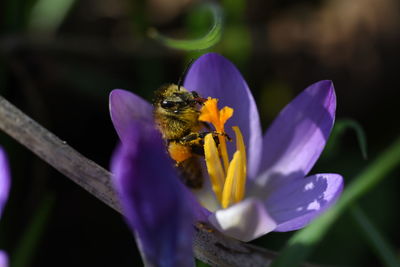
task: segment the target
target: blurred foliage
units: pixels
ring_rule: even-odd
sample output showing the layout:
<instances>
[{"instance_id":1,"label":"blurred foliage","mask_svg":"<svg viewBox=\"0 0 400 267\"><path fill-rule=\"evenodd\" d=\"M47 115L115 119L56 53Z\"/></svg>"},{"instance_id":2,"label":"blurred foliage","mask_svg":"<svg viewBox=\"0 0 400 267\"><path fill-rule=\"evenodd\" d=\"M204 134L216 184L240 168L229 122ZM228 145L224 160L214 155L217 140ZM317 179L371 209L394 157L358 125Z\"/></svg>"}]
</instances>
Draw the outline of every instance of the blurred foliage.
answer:
<instances>
[{"instance_id":1,"label":"blurred foliage","mask_svg":"<svg viewBox=\"0 0 400 267\"><path fill-rule=\"evenodd\" d=\"M400 266L400 261L396 255L395 250L391 246L380 233L378 229L374 225L371 221L361 209L361 208L355 205L351 209L351 213L354 219L360 227L359 227L365 237L366 240L381 258L385 266L392 267Z\"/></svg>"},{"instance_id":2,"label":"blurred foliage","mask_svg":"<svg viewBox=\"0 0 400 267\"><path fill-rule=\"evenodd\" d=\"M366 134L361 125L357 122L351 119L340 119L336 121L329 140L325 148L323 156L332 156L340 150L340 142L342 137L346 130L352 130L355 132L359 145L363 159L367 160L367 141Z\"/></svg>"},{"instance_id":3,"label":"blurred foliage","mask_svg":"<svg viewBox=\"0 0 400 267\"><path fill-rule=\"evenodd\" d=\"M35 4L34 4L28 17L28 21L27 25L29 31L38 33L53 34L64 20L66 16L76 1L74 0L37 0Z\"/></svg>"},{"instance_id":4,"label":"blurred foliage","mask_svg":"<svg viewBox=\"0 0 400 267\"><path fill-rule=\"evenodd\" d=\"M191 0L82 0L6 0L0 2L0 92L9 100L82 153L107 168L117 138L108 115L108 93L114 88L126 88L151 101L155 89L164 83L177 82L189 61L208 50L221 53L237 65L252 90L260 111L265 130L281 108L306 86L318 80L331 79L335 84L338 107L338 122L326 151L312 172L324 171L342 173L347 182L343 197L331 212L309 227L295 233L272 233L253 242L270 249L281 250L288 242L296 247L297 241L310 241L307 251L315 250L307 260L314 263L345 266L379 266L399 258L400 236L398 229L399 178L398 155L378 156L385 148L396 149L397 144L390 144L400 134L400 126L397 121L400 82L398 75L400 8L397 0L302 0L298 1L222 0L212 14L202 2ZM0 134L0 143L6 147L12 164L13 182L11 196L0 224L0 246L15 257L23 250L29 266L134 266L142 264L132 236L120 216L45 164L4 134ZM147 35L150 28L155 28L166 37L191 42L205 36L207 45L202 44L200 52L170 49ZM368 155L374 162L362 158L353 132L346 130L349 125L355 131L365 156L366 147L360 125L368 138ZM53 194L57 200L49 210L43 202L43 194ZM350 202L356 203L365 214L344 212ZM224 28L210 33L210 26L222 23L221 12ZM383 176L380 171L389 166L394 169ZM25 218L37 218L31 224ZM355 120L340 121L343 117ZM207 2L216 7L217 2Z\"/></svg>"},{"instance_id":5,"label":"blurred foliage","mask_svg":"<svg viewBox=\"0 0 400 267\"><path fill-rule=\"evenodd\" d=\"M179 40L166 37L160 34L157 30L153 28L149 29L149 37L153 38L162 43L168 47L175 49L186 50L190 51L195 50L204 50L210 48L220 41L222 33L223 25L223 16L221 8L217 4L206 3L198 9L204 9L211 12L212 16L212 26L208 32L205 36L198 39ZM204 16L204 14L201 15Z\"/></svg>"},{"instance_id":6,"label":"blurred foliage","mask_svg":"<svg viewBox=\"0 0 400 267\"><path fill-rule=\"evenodd\" d=\"M39 240L41 240L42 235L47 227L51 211L54 205L54 200L52 196L46 196L42 201L39 206L35 212L34 217L25 230L22 234L22 238L19 243L12 255L11 264L12 266L17 267L29 266L32 265L32 261L36 251L40 245Z\"/></svg>"}]
</instances>

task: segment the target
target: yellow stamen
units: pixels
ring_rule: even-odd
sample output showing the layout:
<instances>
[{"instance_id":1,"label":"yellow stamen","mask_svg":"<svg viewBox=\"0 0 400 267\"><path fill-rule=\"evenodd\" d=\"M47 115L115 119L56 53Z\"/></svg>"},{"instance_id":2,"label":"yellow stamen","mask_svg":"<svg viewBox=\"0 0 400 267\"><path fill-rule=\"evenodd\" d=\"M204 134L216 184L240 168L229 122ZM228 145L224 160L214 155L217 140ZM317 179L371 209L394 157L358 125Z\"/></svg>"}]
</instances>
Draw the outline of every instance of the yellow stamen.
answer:
<instances>
[{"instance_id":1,"label":"yellow stamen","mask_svg":"<svg viewBox=\"0 0 400 267\"><path fill-rule=\"evenodd\" d=\"M240 201L244 198L245 192L246 181L247 173L247 162L246 151L242 134L239 128L240 127L234 126L233 129L235 133L236 137L237 151L241 152L240 170L240 174L238 178L237 185L235 189L235 203L239 202Z\"/></svg>"},{"instance_id":2,"label":"yellow stamen","mask_svg":"<svg viewBox=\"0 0 400 267\"><path fill-rule=\"evenodd\" d=\"M230 163L227 175L222 194L222 199L221 204L223 208L226 208L230 206L230 205L238 202L237 199L236 193L237 189L241 187L239 184L241 179L242 173L242 169L241 165L242 161L242 156L240 151L236 151L231 162Z\"/></svg>"},{"instance_id":3,"label":"yellow stamen","mask_svg":"<svg viewBox=\"0 0 400 267\"><path fill-rule=\"evenodd\" d=\"M213 190L219 202L221 202L222 198L222 191L224 186L225 180L225 176L222 167L217 148L212 134L207 134L204 141L205 143L204 145L205 159Z\"/></svg>"},{"instance_id":4,"label":"yellow stamen","mask_svg":"<svg viewBox=\"0 0 400 267\"><path fill-rule=\"evenodd\" d=\"M244 176L248 175L247 174L247 159L245 146L242 133L241 132L238 126L234 126L232 127L235 133L236 137L236 149L242 153L243 157L243 161L244 167L243 172L244 170Z\"/></svg>"}]
</instances>

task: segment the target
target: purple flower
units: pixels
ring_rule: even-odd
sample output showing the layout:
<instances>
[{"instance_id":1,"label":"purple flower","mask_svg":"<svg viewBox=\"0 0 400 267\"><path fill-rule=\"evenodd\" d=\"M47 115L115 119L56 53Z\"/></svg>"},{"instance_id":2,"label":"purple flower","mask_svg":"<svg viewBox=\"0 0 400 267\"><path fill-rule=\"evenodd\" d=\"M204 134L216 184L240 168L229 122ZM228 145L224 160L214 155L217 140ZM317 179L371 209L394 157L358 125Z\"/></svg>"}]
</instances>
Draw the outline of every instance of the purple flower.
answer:
<instances>
[{"instance_id":1,"label":"purple flower","mask_svg":"<svg viewBox=\"0 0 400 267\"><path fill-rule=\"evenodd\" d=\"M6 200L7 202L10 186L10 175L8 162L7 157L3 149L1 147L0 150L0 218L3 211ZM0 250L0 267L4 267L8 266L8 258L7 254L3 251Z\"/></svg>"},{"instance_id":2,"label":"purple flower","mask_svg":"<svg viewBox=\"0 0 400 267\"><path fill-rule=\"evenodd\" d=\"M203 97L217 98L221 106L228 106L234 109L234 115L225 123L225 131L230 136L237 136L241 130L246 149L238 154L233 143L227 150L230 157L241 154L229 164L241 162L247 176L244 195L239 202L231 202L224 209L212 190L216 184L208 182L202 191L192 192L178 182L177 174L160 138L155 132L151 105L139 97L127 91L116 89L110 95L110 110L112 120L123 145L115 154L113 160L115 179L128 222L141 241L142 248L152 250L152 246L158 246L149 238L157 238L148 234L157 229L165 242L174 248L168 256L183 257L177 248L189 240L182 237L191 233L184 225L189 224L193 218L182 214L192 213L195 220L207 220L219 230L229 236L245 241L250 241L272 231L282 232L296 230L304 227L334 203L342 191L343 179L339 174L316 174L308 176L309 172L322 152L334 123L336 104L336 99L332 81L320 81L308 87L283 109L264 135L262 135L259 116L254 99L245 81L233 64L220 55L212 53L202 56L193 63L185 79L184 86L188 91L196 91ZM170 236L171 230L182 243L177 242ZM127 154L134 154L136 159L126 160ZM145 222L150 219L154 224L150 225ZM237 126L233 132L232 126Z\"/></svg>"},{"instance_id":3,"label":"purple flower","mask_svg":"<svg viewBox=\"0 0 400 267\"><path fill-rule=\"evenodd\" d=\"M134 233L144 261L147 266L193 266L194 262L192 246L193 224L191 205L186 201L191 197L186 195L185 189L177 178L173 163L165 152L165 147L158 132L154 129L150 123L145 123L136 118L130 122L125 130L124 143L117 148L112 159L111 169L114 175L114 185L119 195L122 208L128 224ZM118 102L115 98L115 93L121 91L114 91L110 97ZM124 121L124 116L120 116L120 122ZM147 115L151 117L151 110Z\"/></svg>"}]
</instances>

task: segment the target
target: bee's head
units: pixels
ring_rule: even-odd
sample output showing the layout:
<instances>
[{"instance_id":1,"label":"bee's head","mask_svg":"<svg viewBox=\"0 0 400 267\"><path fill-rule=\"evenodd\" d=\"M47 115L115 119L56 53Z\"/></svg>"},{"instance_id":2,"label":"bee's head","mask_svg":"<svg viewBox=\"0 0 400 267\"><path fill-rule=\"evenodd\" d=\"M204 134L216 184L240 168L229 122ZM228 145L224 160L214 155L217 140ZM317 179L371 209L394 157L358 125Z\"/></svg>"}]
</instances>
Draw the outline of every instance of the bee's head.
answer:
<instances>
[{"instance_id":1,"label":"bee's head","mask_svg":"<svg viewBox=\"0 0 400 267\"><path fill-rule=\"evenodd\" d=\"M181 112L186 109L192 108L198 103L195 98L198 98L198 94L195 92L190 92L181 86L181 88L174 84L168 84L170 85L165 85L161 87L157 90L154 102L154 106L162 109L166 112L171 113L177 113Z\"/></svg>"}]
</instances>

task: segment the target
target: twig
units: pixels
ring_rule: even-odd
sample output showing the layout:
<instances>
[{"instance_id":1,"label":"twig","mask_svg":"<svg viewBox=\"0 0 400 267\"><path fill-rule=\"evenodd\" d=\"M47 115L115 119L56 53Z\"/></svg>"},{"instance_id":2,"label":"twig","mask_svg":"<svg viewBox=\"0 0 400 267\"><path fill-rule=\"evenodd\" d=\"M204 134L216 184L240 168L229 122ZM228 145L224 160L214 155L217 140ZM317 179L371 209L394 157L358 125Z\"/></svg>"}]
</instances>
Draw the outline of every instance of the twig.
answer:
<instances>
[{"instance_id":1,"label":"twig","mask_svg":"<svg viewBox=\"0 0 400 267\"><path fill-rule=\"evenodd\" d=\"M66 176L98 198L109 206L119 211L117 199L110 182L110 173L92 161L83 156L71 147L36 122L6 100L0 96L0 128L5 132L45 161Z\"/></svg>"},{"instance_id":2,"label":"twig","mask_svg":"<svg viewBox=\"0 0 400 267\"><path fill-rule=\"evenodd\" d=\"M61 140L22 112L2 97L0 95L0 128L49 164L112 208L121 213L116 196L111 184L111 173L85 157L69 146L66 142ZM195 256L200 260L214 266L227 266L231 267L236 266L268 266L276 254L261 248L226 237L221 234L207 225L199 223L195 226L196 232L194 244Z\"/></svg>"}]
</instances>

